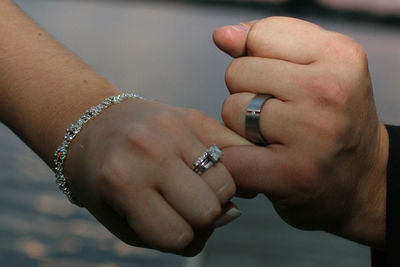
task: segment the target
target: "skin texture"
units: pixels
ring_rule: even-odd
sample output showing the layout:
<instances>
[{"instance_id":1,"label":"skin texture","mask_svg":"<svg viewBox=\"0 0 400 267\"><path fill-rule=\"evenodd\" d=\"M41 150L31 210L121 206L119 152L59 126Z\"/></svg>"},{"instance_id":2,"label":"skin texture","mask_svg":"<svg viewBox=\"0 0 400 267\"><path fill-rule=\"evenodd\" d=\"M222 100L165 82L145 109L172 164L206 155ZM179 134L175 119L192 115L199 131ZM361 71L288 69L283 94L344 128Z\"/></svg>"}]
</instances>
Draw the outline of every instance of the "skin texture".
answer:
<instances>
[{"instance_id":1,"label":"skin texture","mask_svg":"<svg viewBox=\"0 0 400 267\"><path fill-rule=\"evenodd\" d=\"M214 142L221 148L237 145L251 145L248 141L199 111L168 106L157 102L132 99L111 107L85 125L81 132L72 142L65 164L65 174L75 196L101 223L122 240L129 244L185 255L193 255L199 252L212 232L222 213L234 206L229 201L235 193L235 183L223 164L218 163L200 177L191 170L191 164ZM12 1L2 0L0 4L0 119L28 145L52 168L53 152L61 142L67 127L78 119L86 109L102 102L104 97L122 93L60 44L24 14Z\"/></svg>"},{"instance_id":2,"label":"skin texture","mask_svg":"<svg viewBox=\"0 0 400 267\"><path fill-rule=\"evenodd\" d=\"M72 143L66 163L66 174L74 194L101 223L122 240L132 245L148 247L184 255L193 255L199 252L212 232L216 222L223 212L233 205L229 201L235 192L235 181L242 192L261 192L270 198L281 217L290 224L303 229L322 229L379 248L383 247L385 231L385 185L387 153L387 133L376 115L366 57L361 47L349 38L303 21L274 17L237 26L221 28L214 33L215 41L220 48L237 58L228 69L226 77L228 87L232 94L225 102L223 110L224 121L235 133L197 111L173 107L152 101L130 100L110 108L88 123ZM52 156L69 124L76 121L88 107L98 104L106 97L121 92L57 42L25 15L10 0L2 0L0 4L0 119L52 167ZM262 134L272 143L267 147L255 147L244 139L244 112L248 103L255 93L269 93L276 96L263 107L261 126ZM190 168L191 163L213 142L225 150L223 161L199 177Z\"/></svg>"},{"instance_id":3,"label":"skin texture","mask_svg":"<svg viewBox=\"0 0 400 267\"><path fill-rule=\"evenodd\" d=\"M377 117L366 55L361 46L349 37L329 31L311 23L293 18L271 17L262 20L218 28L214 34L214 41L219 48L236 58L226 70L226 82L231 95L226 99L222 112L224 122L232 130L245 137L245 110L252 97L260 93L272 94L276 97L266 102L261 112L260 127L263 135L271 144L267 146L230 148L226 150L225 165L233 176L239 189L264 193L272 202L279 215L288 223L300 229L323 230L384 250L385 233L386 168L388 153L388 139L386 129Z\"/></svg>"},{"instance_id":4,"label":"skin texture","mask_svg":"<svg viewBox=\"0 0 400 267\"><path fill-rule=\"evenodd\" d=\"M234 205L229 202L236 192L235 182L222 163L217 164L200 177L191 170L190 166L205 149L214 142L223 148L238 144L247 144L245 140L236 135L219 123L197 111L168 106L157 102L132 100L115 106L109 112L105 112L91 123L74 142L70 150L70 157L66 163L66 172L74 192L92 214L120 239L131 245L144 246L189 256L200 252L206 241L213 231L213 225L227 207Z\"/></svg>"}]
</instances>

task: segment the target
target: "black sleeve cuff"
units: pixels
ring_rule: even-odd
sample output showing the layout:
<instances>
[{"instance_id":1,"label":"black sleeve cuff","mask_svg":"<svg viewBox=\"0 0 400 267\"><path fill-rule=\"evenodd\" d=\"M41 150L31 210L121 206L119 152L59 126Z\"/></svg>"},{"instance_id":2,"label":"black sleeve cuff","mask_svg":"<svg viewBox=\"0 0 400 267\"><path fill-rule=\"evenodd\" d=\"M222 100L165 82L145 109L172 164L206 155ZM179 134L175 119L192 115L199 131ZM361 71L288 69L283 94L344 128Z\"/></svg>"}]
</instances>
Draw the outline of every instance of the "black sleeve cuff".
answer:
<instances>
[{"instance_id":1,"label":"black sleeve cuff","mask_svg":"<svg viewBox=\"0 0 400 267\"><path fill-rule=\"evenodd\" d=\"M400 256L397 252L395 247L400 243L400 165L400 126L391 126L387 125L386 128L389 135L389 156L387 170L387 187L386 210L386 252L384 253L378 251L372 250L372 267L381 266L400 266Z\"/></svg>"}]
</instances>

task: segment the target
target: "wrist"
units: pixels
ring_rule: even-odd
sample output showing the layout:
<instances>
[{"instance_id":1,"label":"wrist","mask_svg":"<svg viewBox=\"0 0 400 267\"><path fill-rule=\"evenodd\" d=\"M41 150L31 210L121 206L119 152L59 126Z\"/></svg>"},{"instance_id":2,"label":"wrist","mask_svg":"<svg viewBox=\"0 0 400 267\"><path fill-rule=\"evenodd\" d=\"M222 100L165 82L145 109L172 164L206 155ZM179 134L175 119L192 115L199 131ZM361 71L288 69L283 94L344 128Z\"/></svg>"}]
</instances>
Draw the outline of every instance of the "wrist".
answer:
<instances>
[{"instance_id":1,"label":"wrist","mask_svg":"<svg viewBox=\"0 0 400 267\"><path fill-rule=\"evenodd\" d=\"M119 94L119 91L82 61L64 47L37 25L14 4L10 1L0 1L0 42L1 46L0 53L0 120L10 128L50 166L52 166L52 157L55 150L62 140L66 128L73 122L88 108L99 103L106 97Z\"/></svg>"},{"instance_id":2,"label":"wrist","mask_svg":"<svg viewBox=\"0 0 400 267\"><path fill-rule=\"evenodd\" d=\"M370 161L370 168L366 168L365 174L360 176L360 181L355 196L349 218L345 224L341 231L334 233L343 237L369 246L383 251L385 247L386 229L386 183L389 143L388 134L384 125L380 122L379 126L377 148L371 150L373 160Z\"/></svg>"},{"instance_id":3,"label":"wrist","mask_svg":"<svg viewBox=\"0 0 400 267\"><path fill-rule=\"evenodd\" d=\"M83 127L92 119L101 114L104 110L109 108L111 105L118 104L124 101L129 98L137 98L141 99L143 98L133 93L123 94L125 93L117 95L108 97L98 105L92 106L86 110L84 114L74 123L69 126L64 136L63 141L58 147L54 155L54 167L56 179L56 183L58 184L59 188L68 198L72 203L77 205L83 207L82 203L73 195L67 182L64 172L64 163L67 157L69 148L71 143L80 132Z\"/></svg>"},{"instance_id":4,"label":"wrist","mask_svg":"<svg viewBox=\"0 0 400 267\"><path fill-rule=\"evenodd\" d=\"M87 109L100 103L107 97L120 94L122 92L106 82L107 81L102 82L98 81L92 87L79 87L79 85L74 89L73 93L68 96L62 97L58 100L54 101L46 112L49 113L44 116L45 121L44 124L44 128L41 134L37 132L37 135L32 137L35 138L34 142L40 141L40 135L42 135L44 139L42 140L49 140L48 146L41 146L35 151L40 153L39 155L52 167L53 154L57 147L62 141L66 130L70 125L78 120Z\"/></svg>"}]
</instances>

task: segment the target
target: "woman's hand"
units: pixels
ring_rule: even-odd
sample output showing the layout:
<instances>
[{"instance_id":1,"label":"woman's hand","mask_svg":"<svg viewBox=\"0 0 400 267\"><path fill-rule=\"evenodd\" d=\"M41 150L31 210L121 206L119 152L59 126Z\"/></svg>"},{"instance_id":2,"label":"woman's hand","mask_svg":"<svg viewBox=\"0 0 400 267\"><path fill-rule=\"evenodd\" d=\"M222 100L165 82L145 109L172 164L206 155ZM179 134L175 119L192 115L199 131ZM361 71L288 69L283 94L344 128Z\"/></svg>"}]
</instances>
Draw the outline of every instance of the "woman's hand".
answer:
<instances>
[{"instance_id":1,"label":"woman's hand","mask_svg":"<svg viewBox=\"0 0 400 267\"><path fill-rule=\"evenodd\" d=\"M236 145L249 145L247 141L226 128L221 124L198 111L174 107L151 101L133 99L110 107L86 125L72 143L66 162L66 174L74 194L95 217L119 238L127 243L185 255L192 255L199 252L212 232L217 221L226 210L234 207L230 200L236 192L235 184L230 174L220 161L204 173L201 177L191 169L192 163L215 142L221 149ZM223 218L223 223L230 219Z\"/></svg>"},{"instance_id":2,"label":"woman's hand","mask_svg":"<svg viewBox=\"0 0 400 267\"><path fill-rule=\"evenodd\" d=\"M233 145L248 144L246 140L199 112L171 107L150 101L128 100L106 110L100 115L87 123L71 144L65 164L65 173L75 195L95 217L118 237L128 243L188 255L198 253L214 227L227 222L229 218L220 218L220 214L233 207L229 200L235 192L235 184L222 163L218 163L200 177L191 170L191 165L213 142L222 148ZM53 167L53 154L60 143L68 125L79 118L86 109L101 102L105 97L122 93L105 79L54 39L28 17L10 0L1 0L0 8L0 121L9 127L49 165Z\"/></svg>"},{"instance_id":3,"label":"woman's hand","mask_svg":"<svg viewBox=\"0 0 400 267\"><path fill-rule=\"evenodd\" d=\"M247 106L255 94L272 94L275 98L268 100L263 107L260 117L261 133L271 144L264 147L233 147L226 150L225 163L240 188L265 193L273 203L280 216L290 224L303 229L321 229L376 247L384 247L385 233L386 168L388 149L388 139L386 129L377 117L366 55L361 46L347 36L326 30L316 25L293 18L273 17L232 27L223 27L214 32L214 40L221 49L235 57L241 56L233 61L226 73L226 83L232 95L227 98L222 113L225 125L246 138L245 119Z\"/></svg>"}]
</instances>

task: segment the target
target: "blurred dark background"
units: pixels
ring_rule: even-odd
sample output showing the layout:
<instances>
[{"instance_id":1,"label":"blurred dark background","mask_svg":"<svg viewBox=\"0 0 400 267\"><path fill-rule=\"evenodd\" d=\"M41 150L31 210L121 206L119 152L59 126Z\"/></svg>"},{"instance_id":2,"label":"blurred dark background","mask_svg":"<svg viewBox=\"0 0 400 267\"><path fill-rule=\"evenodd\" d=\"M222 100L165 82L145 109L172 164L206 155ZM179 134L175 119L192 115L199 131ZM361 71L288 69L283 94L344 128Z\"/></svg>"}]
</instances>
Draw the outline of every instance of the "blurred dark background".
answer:
<instances>
[{"instance_id":1,"label":"blurred dark background","mask_svg":"<svg viewBox=\"0 0 400 267\"><path fill-rule=\"evenodd\" d=\"M133 89L145 97L175 105L197 108L218 119L222 103L228 94L224 84L224 72L231 59L216 49L211 40L212 32L216 27L274 15L293 16L311 21L329 29L349 35L362 44L368 54L378 110L381 119L388 123L400 124L400 98L400 58L399 1L346 0L302 1L174 1L16 0L18 4L38 23L118 87L129 91ZM369 266L369 248L322 232L304 232L288 226L277 216L267 199L261 196L252 200L235 200L243 212L242 218L224 228L218 229L210 241L202 257L188 261L180 257L127 246L112 236L85 211L71 205L56 188L52 173L41 160L4 126L0 126L0 266L95 266L102 267L125 266L179 266L192 267L199 266L232 267L255 266Z\"/></svg>"}]
</instances>

